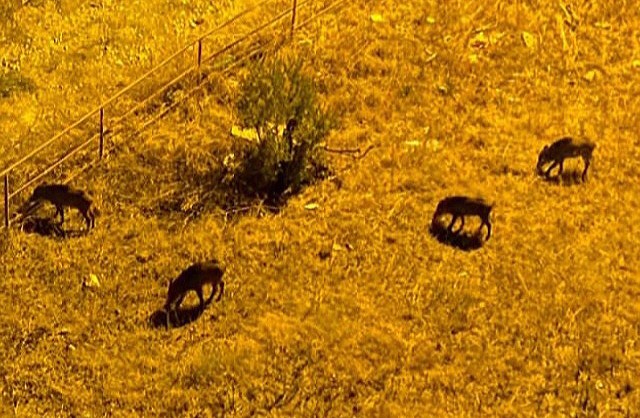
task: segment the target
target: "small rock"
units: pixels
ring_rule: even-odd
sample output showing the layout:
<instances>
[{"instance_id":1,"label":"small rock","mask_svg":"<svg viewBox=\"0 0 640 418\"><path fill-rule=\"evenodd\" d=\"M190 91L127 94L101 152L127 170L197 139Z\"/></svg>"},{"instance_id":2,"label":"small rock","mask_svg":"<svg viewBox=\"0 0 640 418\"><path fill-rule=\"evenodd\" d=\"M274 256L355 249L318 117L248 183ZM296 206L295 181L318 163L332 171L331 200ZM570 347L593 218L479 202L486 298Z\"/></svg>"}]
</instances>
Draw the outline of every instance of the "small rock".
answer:
<instances>
[{"instance_id":1,"label":"small rock","mask_svg":"<svg viewBox=\"0 0 640 418\"><path fill-rule=\"evenodd\" d=\"M314 210L319 208L319 205L317 203L313 202L309 203L307 203L304 207L304 209L309 210Z\"/></svg>"},{"instance_id":2,"label":"small rock","mask_svg":"<svg viewBox=\"0 0 640 418\"><path fill-rule=\"evenodd\" d=\"M534 35L528 32L524 31L522 33L522 38L524 43L526 47L531 48L535 47L535 43L536 41Z\"/></svg>"},{"instance_id":3,"label":"small rock","mask_svg":"<svg viewBox=\"0 0 640 418\"><path fill-rule=\"evenodd\" d=\"M95 287L100 287L100 283L97 276L95 274L91 273L87 279L86 277L83 281L83 287L90 287L88 288Z\"/></svg>"},{"instance_id":4,"label":"small rock","mask_svg":"<svg viewBox=\"0 0 640 418\"><path fill-rule=\"evenodd\" d=\"M590 70L584 75L584 79L590 82L594 80L596 76L597 72L596 70Z\"/></svg>"}]
</instances>

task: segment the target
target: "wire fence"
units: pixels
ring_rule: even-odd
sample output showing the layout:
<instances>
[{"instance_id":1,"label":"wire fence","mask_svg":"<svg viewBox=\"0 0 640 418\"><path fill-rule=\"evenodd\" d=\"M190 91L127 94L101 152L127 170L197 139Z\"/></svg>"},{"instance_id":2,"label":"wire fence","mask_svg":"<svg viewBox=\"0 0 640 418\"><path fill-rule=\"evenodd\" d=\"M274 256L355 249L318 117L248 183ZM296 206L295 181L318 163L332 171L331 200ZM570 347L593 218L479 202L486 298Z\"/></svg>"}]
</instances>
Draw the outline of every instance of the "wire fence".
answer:
<instances>
[{"instance_id":1,"label":"wire fence","mask_svg":"<svg viewBox=\"0 0 640 418\"><path fill-rule=\"evenodd\" d=\"M311 11L305 20L300 20L300 12L302 8L311 4L311 0L292 0L291 6L224 46L216 48L207 54L207 42L222 29L269 5L273 0L264 0L243 11L180 49L55 135L50 138L0 172L3 182L4 208L4 227L8 228L21 213L11 211L11 203L28 188L48 175L63 176L62 164L71 159L81 160L81 169L64 179L64 184L94 165L104 157L107 144L107 136L113 138L125 129L124 122L131 116L143 112L154 114L139 129L143 129L155 122L182 102L203 88L209 81L212 70L207 67L226 54L233 52L234 59L218 63L218 71L226 72L254 57L262 52L260 46L238 54L237 48L252 37L281 22L290 40L296 30L345 3L345 0L338 0L323 3L320 8ZM74 145L51 163L42 155L44 150L57 143L64 138L76 139ZM171 88L179 85L193 88L180 88L183 92L177 101L170 96ZM162 105L153 106L153 101L162 95L164 100ZM161 78L169 72L176 75L166 82ZM25 166L29 162L32 167L44 162L45 167L40 169ZM290 15L291 21L284 21ZM89 148L97 144L97 149ZM24 211L30 212L33 207Z\"/></svg>"}]
</instances>

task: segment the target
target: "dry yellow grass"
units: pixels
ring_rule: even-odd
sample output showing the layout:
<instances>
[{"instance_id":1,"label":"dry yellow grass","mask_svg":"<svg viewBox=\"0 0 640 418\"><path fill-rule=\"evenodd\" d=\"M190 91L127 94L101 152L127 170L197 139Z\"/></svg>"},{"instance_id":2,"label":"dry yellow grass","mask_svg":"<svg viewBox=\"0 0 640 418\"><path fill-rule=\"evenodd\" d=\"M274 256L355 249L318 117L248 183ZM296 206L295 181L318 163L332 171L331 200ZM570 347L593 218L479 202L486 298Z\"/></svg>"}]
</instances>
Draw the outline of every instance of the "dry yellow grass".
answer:
<instances>
[{"instance_id":1,"label":"dry yellow grass","mask_svg":"<svg viewBox=\"0 0 640 418\"><path fill-rule=\"evenodd\" d=\"M638 76L640 18L635 2L573 4L564 11L557 2L409 1L356 2L300 32L290 49L306 55L318 81L323 100L342 116L341 126L328 140L333 147L378 146L359 162L336 154L332 159L343 186L327 181L305 190L277 215L245 215L228 222L213 206L190 218L189 213L207 195L198 181L219 164L229 146L228 129L233 122L232 103L240 73L216 80L214 93L171 114L75 183L97 194L102 212L91 235L59 241L12 230L2 237L0 296L0 412L8 416L247 416L257 414L277 416L640 416L640 273L638 261L640 194ZM98 86L129 81L145 69L133 62L101 72L102 81L91 74L105 62L73 56L73 42L110 37L116 50L164 56L191 36L185 23L194 15L221 21L249 3L227 3L224 10L208 10L204 2L184 0L171 9L159 1L123 3L104 0L99 13L83 2L58 14L50 1L17 11L2 53L36 83L36 93L20 93L0 100L3 164L27 151L8 141L29 128L33 113L41 116L32 131L43 132L60 121L50 110L54 103L66 103L71 116L80 114L109 93ZM150 326L149 319L163 304L168 280L193 261L216 256L227 265L225 298L189 325L168 331ZM458 193L483 195L496 203L493 215L494 235L482 249L466 253L441 244L427 233L432 212L441 197ZM545 183L533 175L538 150L562 135L586 135L598 143L586 184L567 186ZM99 277L99 288L81 285L91 273ZM57 33L86 33L49 44ZM57 90L58 85L79 85L76 80L86 80L85 88ZM371 22L370 13L380 13L383 21ZM82 221L70 213L70 223L79 227ZM307 202L319 203L316 210L304 210ZM318 253L330 249L331 256L322 260ZM32 39L29 50L18 35ZM578 161L570 160L567 168L580 168Z\"/></svg>"}]
</instances>

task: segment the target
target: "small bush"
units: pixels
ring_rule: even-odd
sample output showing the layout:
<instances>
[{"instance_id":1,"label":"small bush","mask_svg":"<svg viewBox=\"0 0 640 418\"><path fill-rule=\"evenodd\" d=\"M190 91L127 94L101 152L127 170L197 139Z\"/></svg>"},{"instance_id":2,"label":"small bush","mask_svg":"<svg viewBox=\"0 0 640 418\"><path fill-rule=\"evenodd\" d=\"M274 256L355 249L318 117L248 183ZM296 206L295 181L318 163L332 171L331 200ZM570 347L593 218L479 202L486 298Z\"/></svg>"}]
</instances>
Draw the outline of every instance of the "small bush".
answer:
<instances>
[{"instance_id":1,"label":"small bush","mask_svg":"<svg viewBox=\"0 0 640 418\"><path fill-rule=\"evenodd\" d=\"M4 98L8 97L12 94L17 91L24 91L29 92L33 91L34 87L32 81L22 76L19 72L15 71L10 71L2 75L0 72L0 98Z\"/></svg>"},{"instance_id":2,"label":"small bush","mask_svg":"<svg viewBox=\"0 0 640 418\"><path fill-rule=\"evenodd\" d=\"M235 155L239 156L232 169L230 178L239 194L268 199L273 202L280 202L289 195L299 192L301 188L328 174L325 152L320 145L334 125L334 117L318 104L313 80L303 72L301 59L291 61L277 59L257 64L252 68L240 88L240 96L236 104L237 116L243 126L255 129L257 141L237 145ZM288 124L290 120L295 120L295 124ZM278 130L278 126L287 128Z\"/></svg>"}]
</instances>

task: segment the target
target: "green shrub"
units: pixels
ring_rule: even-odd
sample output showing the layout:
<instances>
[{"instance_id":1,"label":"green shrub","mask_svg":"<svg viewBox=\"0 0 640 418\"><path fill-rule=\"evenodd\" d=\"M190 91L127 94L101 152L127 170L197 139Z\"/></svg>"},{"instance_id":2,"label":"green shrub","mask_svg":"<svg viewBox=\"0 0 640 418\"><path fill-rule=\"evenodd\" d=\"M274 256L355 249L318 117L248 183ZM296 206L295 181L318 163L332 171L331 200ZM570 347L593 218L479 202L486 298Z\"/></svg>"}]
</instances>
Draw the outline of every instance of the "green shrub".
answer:
<instances>
[{"instance_id":1,"label":"green shrub","mask_svg":"<svg viewBox=\"0 0 640 418\"><path fill-rule=\"evenodd\" d=\"M303 64L301 60L288 60L277 59L255 64L241 85L239 98L236 104L237 115L242 125L255 130L258 140L237 145L235 155L239 156L231 177L237 191L244 195L269 199L273 201L280 201L290 195L299 192L301 188L328 174L325 152L321 146L322 142L334 125L334 117L318 103L313 80L303 72ZM292 119L298 123L289 137L286 133L288 129L280 130L275 127L284 126Z\"/></svg>"}]
</instances>

